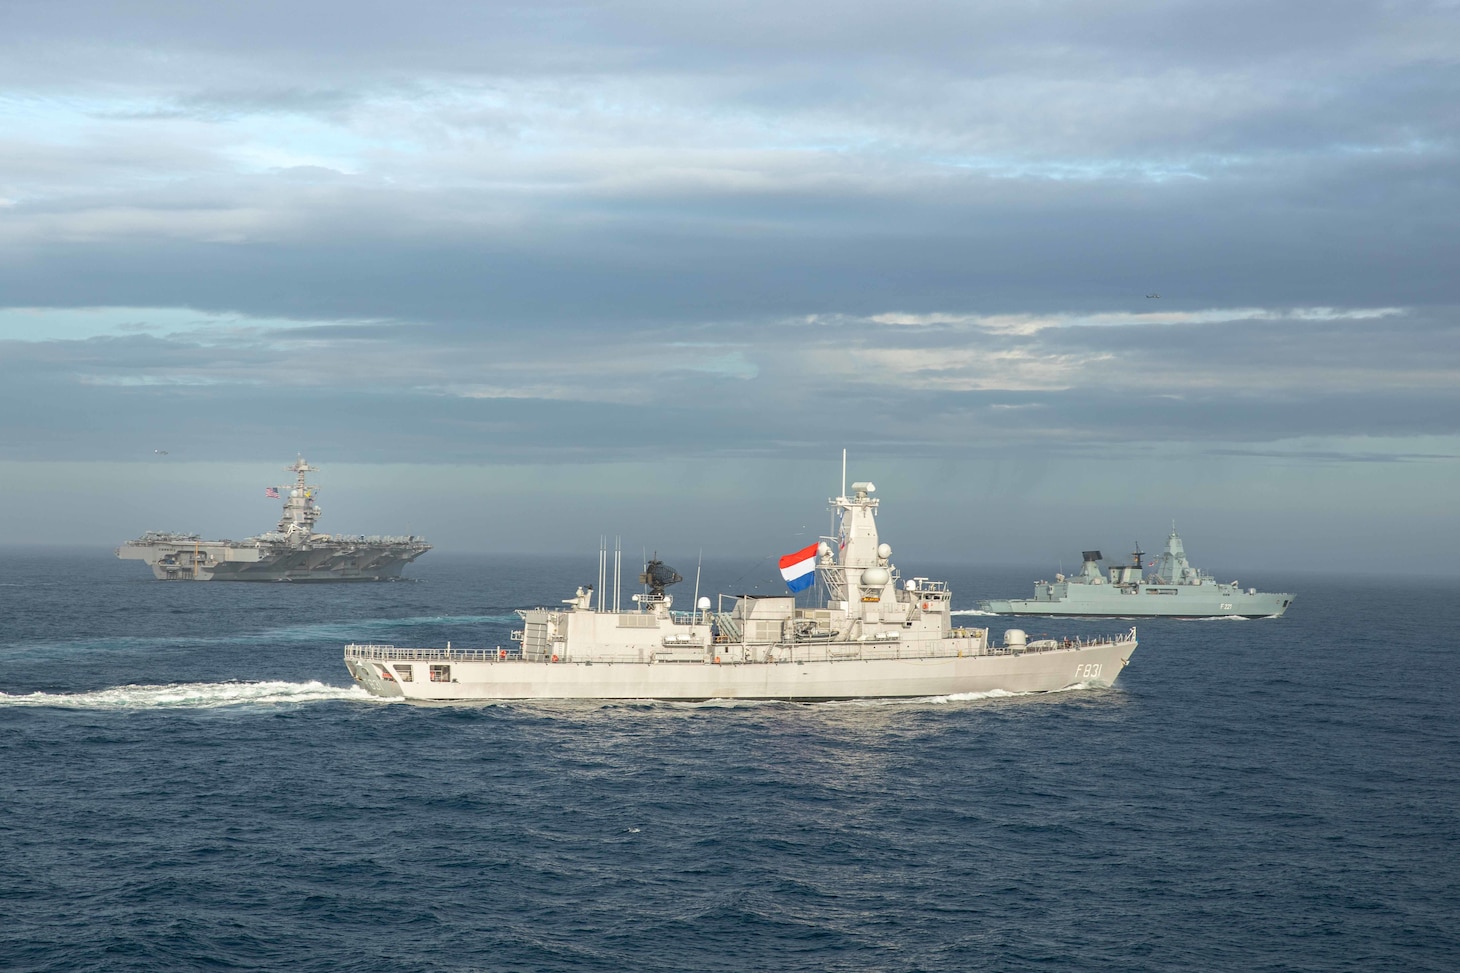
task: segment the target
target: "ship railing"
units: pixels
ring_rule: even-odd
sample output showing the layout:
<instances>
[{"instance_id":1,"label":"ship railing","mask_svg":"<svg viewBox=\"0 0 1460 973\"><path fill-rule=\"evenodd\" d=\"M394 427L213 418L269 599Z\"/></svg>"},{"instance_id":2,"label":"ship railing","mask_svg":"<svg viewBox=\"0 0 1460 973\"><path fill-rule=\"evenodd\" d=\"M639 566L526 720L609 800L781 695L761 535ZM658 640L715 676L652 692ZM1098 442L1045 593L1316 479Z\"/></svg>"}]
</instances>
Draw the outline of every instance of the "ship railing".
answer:
<instances>
[{"instance_id":1,"label":"ship railing","mask_svg":"<svg viewBox=\"0 0 1460 973\"><path fill-rule=\"evenodd\" d=\"M767 657L771 662L804 662L857 660L870 661L951 658L963 656L1018 656L1108 646L1135 641L1135 629L1118 635L1062 639L1040 639L1022 646L982 645L975 637L949 644L932 645L894 641L834 641L814 643L778 643L771 646L739 643L720 643L706 649L702 660L708 664L738 664L731 654L732 650L749 649L750 662L761 665ZM519 644L488 649L406 648L389 645L352 643L345 647L345 658L379 661L458 661L469 662L522 661L525 657ZM564 660L601 663L636 663L652 661L652 657L669 649L693 649L699 646L662 646L611 653L596 653L590 658L571 660L561 647L554 643L553 655L561 654ZM548 662L551 657L546 655L539 661ZM694 661L680 657L677 662Z\"/></svg>"},{"instance_id":2,"label":"ship railing","mask_svg":"<svg viewBox=\"0 0 1460 973\"><path fill-rule=\"evenodd\" d=\"M345 658L378 661L424 662L433 661L487 662L510 659L515 660L521 658L521 649L517 647L506 648L502 647L473 649L408 648L376 644L350 644L345 647Z\"/></svg>"},{"instance_id":3,"label":"ship railing","mask_svg":"<svg viewBox=\"0 0 1460 973\"><path fill-rule=\"evenodd\" d=\"M772 661L798 662L856 660L870 661L951 658L963 656L1001 656L1032 655L1113 645L1134 640L1135 634L1133 629L1125 634L1089 638L1043 639L1021 646L989 645L981 647L975 639L962 643L929 645L912 642L907 644L891 641L832 641L813 644L800 643L776 645L770 651Z\"/></svg>"}]
</instances>

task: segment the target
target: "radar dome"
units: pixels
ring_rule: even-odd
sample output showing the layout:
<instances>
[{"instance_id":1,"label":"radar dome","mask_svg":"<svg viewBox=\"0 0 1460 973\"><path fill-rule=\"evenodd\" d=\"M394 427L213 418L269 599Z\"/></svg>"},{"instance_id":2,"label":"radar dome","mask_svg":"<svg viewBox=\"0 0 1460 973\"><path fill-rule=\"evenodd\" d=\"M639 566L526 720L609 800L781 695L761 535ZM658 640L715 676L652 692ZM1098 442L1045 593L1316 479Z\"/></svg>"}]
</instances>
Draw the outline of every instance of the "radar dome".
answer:
<instances>
[{"instance_id":1,"label":"radar dome","mask_svg":"<svg viewBox=\"0 0 1460 973\"><path fill-rule=\"evenodd\" d=\"M697 606L700 611L706 611L710 609L712 602L707 596L702 596L698 599Z\"/></svg>"},{"instance_id":2,"label":"radar dome","mask_svg":"<svg viewBox=\"0 0 1460 973\"><path fill-rule=\"evenodd\" d=\"M877 547L877 557L884 559L890 558L892 550L889 544L883 543Z\"/></svg>"},{"instance_id":3,"label":"radar dome","mask_svg":"<svg viewBox=\"0 0 1460 973\"><path fill-rule=\"evenodd\" d=\"M863 587L878 588L885 586L891 579L890 573L885 568L877 567L870 567L863 571L860 578L860 582Z\"/></svg>"}]
</instances>

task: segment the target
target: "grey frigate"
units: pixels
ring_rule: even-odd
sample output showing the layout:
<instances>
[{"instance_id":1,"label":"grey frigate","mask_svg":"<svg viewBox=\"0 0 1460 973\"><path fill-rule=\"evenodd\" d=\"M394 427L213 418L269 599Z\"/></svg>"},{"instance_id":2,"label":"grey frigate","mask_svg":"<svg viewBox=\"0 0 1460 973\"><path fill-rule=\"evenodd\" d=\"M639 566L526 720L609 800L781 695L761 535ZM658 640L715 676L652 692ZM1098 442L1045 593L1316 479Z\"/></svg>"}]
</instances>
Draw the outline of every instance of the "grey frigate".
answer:
<instances>
[{"instance_id":1,"label":"grey frigate","mask_svg":"<svg viewBox=\"0 0 1460 973\"><path fill-rule=\"evenodd\" d=\"M275 530L239 541L229 540L202 540L200 535L151 531L115 550L118 558L145 561L159 580L330 582L399 580L403 568L432 547L417 536L362 536L315 533L314 527L322 512L315 499L320 489L306 482L306 473L318 472L301 457L285 470L296 474L293 486L266 487L266 495L284 500L283 514Z\"/></svg>"},{"instance_id":2,"label":"grey frigate","mask_svg":"<svg viewBox=\"0 0 1460 973\"><path fill-rule=\"evenodd\" d=\"M519 610L523 623L506 648L412 648L373 644L346 645L343 662L356 681L374 695L435 702L528 699L794 700L799 701L1053 691L1076 686L1113 684L1137 646L1135 628L1103 639L1029 639L1021 629L1010 629L996 642L985 628L955 627L950 617L952 593L945 582L922 577L902 578L877 531L875 485L861 481L829 501L841 516L837 534L782 559L782 574L792 595L720 595L716 604L696 591L691 611L674 610L668 587L682 578L656 559L638 577L645 590L632 596L630 609L622 610L620 556L615 552L611 604L594 595L607 592L608 552L600 548L597 585L581 586L559 606ZM813 587L821 602L800 606L795 592Z\"/></svg>"},{"instance_id":3,"label":"grey frigate","mask_svg":"<svg viewBox=\"0 0 1460 973\"><path fill-rule=\"evenodd\" d=\"M1100 570L1101 551L1084 551L1081 571L1071 578L1057 573L1053 582L1037 581L1032 599L982 601L979 608L998 615L1019 615L1141 618L1146 617L1206 618L1234 617L1255 618L1281 616L1296 596L1289 593L1268 593L1242 587L1236 580L1226 584L1189 564L1181 538L1173 527L1164 552L1150 565L1143 564L1144 553L1137 547L1128 564L1111 564L1107 575ZM1153 568L1148 577L1143 570L1146 566Z\"/></svg>"}]
</instances>

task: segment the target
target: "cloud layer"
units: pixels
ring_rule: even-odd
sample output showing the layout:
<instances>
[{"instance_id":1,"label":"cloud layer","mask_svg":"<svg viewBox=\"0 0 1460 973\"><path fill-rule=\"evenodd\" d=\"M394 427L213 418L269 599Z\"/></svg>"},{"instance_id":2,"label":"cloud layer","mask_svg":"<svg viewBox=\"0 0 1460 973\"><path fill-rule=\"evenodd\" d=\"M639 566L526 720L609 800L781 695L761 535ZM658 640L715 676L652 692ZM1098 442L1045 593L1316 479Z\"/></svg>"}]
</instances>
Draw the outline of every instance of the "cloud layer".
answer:
<instances>
[{"instance_id":1,"label":"cloud layer","mask_svg":"<svg viewBox=\"0 0 1460 973\"><path fill-rule=\"evenodd\" d=\"M1460 12L1453 3L910 3L877 6L788 1L707 7L668 2L353 4L324 0L207 4L182 17L172 2L8 3L0 29L0 460L37 463L146 457L157 447L201 462L327 450L339 461L551 464L745 455L783 461L851 446L921 462L962 461L994 451L1022 460L1119 455L1159 476L1194 454L1245 472L1270 462L1452 472L1460 446L1460 285L1453 252L1460 224ZM1365 478L1351 509L1370 508L1385 483Z\"/></svg>"}]
</instances>

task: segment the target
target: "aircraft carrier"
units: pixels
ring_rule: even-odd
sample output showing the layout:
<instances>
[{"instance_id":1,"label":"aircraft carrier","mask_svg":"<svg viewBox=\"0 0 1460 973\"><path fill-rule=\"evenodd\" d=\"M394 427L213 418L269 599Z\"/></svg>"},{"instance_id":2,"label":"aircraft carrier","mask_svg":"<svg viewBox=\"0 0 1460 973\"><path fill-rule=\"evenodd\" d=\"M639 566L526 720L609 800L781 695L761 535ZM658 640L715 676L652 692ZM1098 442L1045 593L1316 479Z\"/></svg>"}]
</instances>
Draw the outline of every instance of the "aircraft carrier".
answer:
<instances>
[{"instance_id":1,"label":"aircraft carrier","mask_svg":"<svg viewBox=\"0 0 1460 973\"><path fill-rule=\"evenodd\" d=\"M261 581L310 582L385 581L400 579L404 567L432 548L423 538L412 536L359 536L316 533L313 528L322 511L315 501L319 487L306 482L306 474L318 471L301 457L285 470L296 474L293 486L266 487L266 495L284 500L283 514L275 530L243 540L203 540L200 535L151 531L115 550L118 558L144 561L151 566L156 579L175 581Z\"/></svg>"}]
</instances>

